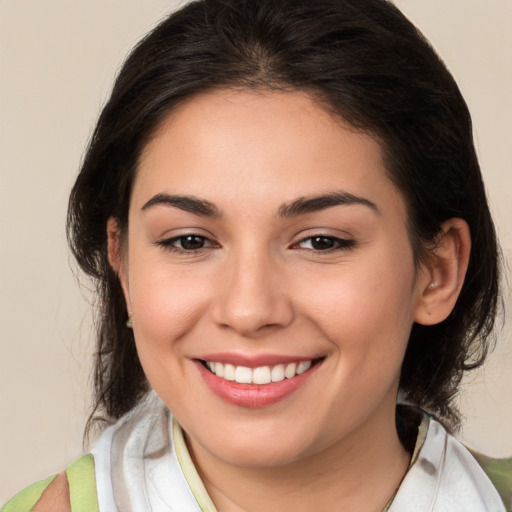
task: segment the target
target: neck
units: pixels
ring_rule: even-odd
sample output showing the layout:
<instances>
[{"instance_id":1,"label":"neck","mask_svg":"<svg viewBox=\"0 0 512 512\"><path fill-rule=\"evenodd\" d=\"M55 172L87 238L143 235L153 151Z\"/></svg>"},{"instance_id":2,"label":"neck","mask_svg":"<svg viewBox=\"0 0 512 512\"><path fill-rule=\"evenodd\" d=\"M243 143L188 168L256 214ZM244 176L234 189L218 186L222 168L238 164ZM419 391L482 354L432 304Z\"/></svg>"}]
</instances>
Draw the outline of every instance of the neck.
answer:
<instances>
[{"instance_id":1,"label":"neck","mask_svg":"<svg viewBox=\"0 0 512 512\"><path fill-rule=\"evenodd\" d=\"M204 483L219 512L244 512L293 510L297 512L316 510L328 511L355 510L362 512L381 512L399 485L409 465L410 455L402 446L397 435L393 408L392 414L377 413L377 417L368 418L364 423L337 443L322 451L300 460L276 467L242 467L223 462L189 441L191 452Z\"/></svg>"}]
</instances>

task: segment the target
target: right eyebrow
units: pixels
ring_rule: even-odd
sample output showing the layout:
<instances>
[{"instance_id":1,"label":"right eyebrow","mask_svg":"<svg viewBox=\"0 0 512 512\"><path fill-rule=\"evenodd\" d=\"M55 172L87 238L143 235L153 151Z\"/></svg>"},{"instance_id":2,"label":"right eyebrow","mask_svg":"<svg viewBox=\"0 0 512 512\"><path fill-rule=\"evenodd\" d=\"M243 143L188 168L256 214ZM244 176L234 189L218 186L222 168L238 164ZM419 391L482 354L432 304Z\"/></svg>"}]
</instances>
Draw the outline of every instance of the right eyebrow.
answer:
<instances>
[{"instance_id":1,"label":"right eyebrow","mask_svg":"<svg viewBox=\"0 0 512 512\"><path fill-rule=\"evenodd\" d=\"M339 190L328 193L315 196L307 196L299 198L290 203L282 205L279 209L279 216L283 218L288 218L313 212L319 211L339 205L350 205L359 204L367 207L379 215L379 209L375 203L367 199L342 190Z\"/></svg>"},{"instance_id":2,"label":"right eyebrow","mask_svg":"<svg viewBox=\"0 0 512 512\"><path fill-rule=\"evenodd\" d=\"M141 209L143 211L158 205L171 206L200 216L220 218L222 216L220 210L212 203L203 199L199 199L193 196L173 195L161 193L154 196L143 205Z\"/></svg>"}]
</instances>

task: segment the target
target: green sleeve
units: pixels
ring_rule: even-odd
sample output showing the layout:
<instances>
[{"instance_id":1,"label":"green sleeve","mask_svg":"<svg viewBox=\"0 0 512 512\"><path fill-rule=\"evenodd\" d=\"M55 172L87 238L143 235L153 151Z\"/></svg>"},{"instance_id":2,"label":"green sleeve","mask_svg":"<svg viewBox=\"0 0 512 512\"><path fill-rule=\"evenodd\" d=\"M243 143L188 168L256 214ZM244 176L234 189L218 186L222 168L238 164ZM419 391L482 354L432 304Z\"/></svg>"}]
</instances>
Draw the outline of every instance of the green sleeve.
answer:
<instances>
[{"instance_id":1,"label":"green sleeve","mask_svg":"<svg viewBox=\"0 0 512 512\"><path fill-rule=\"evenodd\" d=\"M66 472L69 487L71 508L71 512L99 512L99 506L97 496L94 459L92 454L87 454L74 462L67 467Z\"/></svg>"},{"instance_id":2,"label":"green sleeve","mask_svg":"<svg viewBox=\"0 0 512 512\"><path fill-rule=\"evenodd\" d=\"M502 458L498 459L492 458L474 451L470 450L471 453L485 472L493 484L500 495L506 508L507 512L512 512L512 458Z\"/></svg>"},{"instance_id":3,"label":"green sleeve","mask_svg":"<svg viewBox=\"0 0 512 512\"><path fill-rule=\"evenodd\" d=\"M26 488L16 495L8 502L3 507L0 512L31 512L41 497L43 493L56 477L58 475L54 475L35 483Z\"/></svg>"}]
</instances>

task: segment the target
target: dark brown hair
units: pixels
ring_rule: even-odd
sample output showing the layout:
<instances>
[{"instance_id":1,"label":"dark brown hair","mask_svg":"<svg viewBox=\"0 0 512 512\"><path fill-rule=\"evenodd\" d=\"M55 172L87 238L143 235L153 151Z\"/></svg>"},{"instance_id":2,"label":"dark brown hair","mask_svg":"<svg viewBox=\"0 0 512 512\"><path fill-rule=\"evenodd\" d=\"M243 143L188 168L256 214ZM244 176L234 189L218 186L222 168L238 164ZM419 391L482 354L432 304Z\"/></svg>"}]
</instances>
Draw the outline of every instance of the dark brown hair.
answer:
<instances>
[{"instance_id":1,"label":"dark brown hair","mask_svg":"<svg viewBox=\"0 0 512 512\"><path fill-rule=\"evenodd\" d=\"M119 73L111 96L99 118L70 198L68 218L68 235L72 251L83 271L94 279L98 289L97 348L95 372L95 411L112 420L132 409L149 388L137 355L132 331L125 326L127 314L120 284L108 261L106 229L107 218L115 216L126 231L130 194L139 156L155 129L176 105L195 94L223 88L259 88L309 91L330 111L377 138L385 153L389 175L404 195L408 206L411 241L418 261L425 256L428 246L434 243L443 221L455 217L464 218L470 227L472 242L469 269L458 301L449 318L435 326L414 325L403 364L400 385L404 397L455 425L459 416L453 402L463 371L480 365L486 356L496 315L498 295L498 249L473 143L471 117L453 78L423 36L390 2L383 0L203 0L191 2L162 22L136 46Z\"/></svg>"}]
</instances>

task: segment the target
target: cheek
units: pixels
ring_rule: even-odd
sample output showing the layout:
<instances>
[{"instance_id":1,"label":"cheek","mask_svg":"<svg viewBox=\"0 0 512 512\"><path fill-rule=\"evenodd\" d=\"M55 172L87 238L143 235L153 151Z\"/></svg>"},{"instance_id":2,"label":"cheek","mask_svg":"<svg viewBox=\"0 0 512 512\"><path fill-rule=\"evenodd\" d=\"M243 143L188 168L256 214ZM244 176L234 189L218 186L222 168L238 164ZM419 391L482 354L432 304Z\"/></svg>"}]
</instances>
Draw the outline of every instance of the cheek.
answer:
<instances>
[{"instance_id":1,"label":"cheek","mask_svg":"<svg viewBox=\"0 0 512 512\"><path fill-rule=\"evenodd\" d=\"M306 295L305 306L321 327L327 337L343 351L350 350L364 358L372 354L381 357L387 352L403 354L413 321L414 301L414 267L412 261L407 258L397 258L390 254L386 258L386 251L381 251L378 258L353 262L345 267L341 265L336 276L317 276L316 287Z\"/></svg>"},{"instance_id":2,"label":"cheek","mask_svg":"<svg viewBox=\"0 0 512 512\"><path fill-rule=\"evenodd\" d=\"M188 380L183 378L187 360L187 336L197 325L207 307L205 303L205 291L198 282L192 283L186 273L163 271L159 265L142 264L138 267L132 266L130 292L134 317L134 333L138 355L145 373L152 387L170 408L180 408L181 399L194 397L195 389L190 387Z\"/></svg>"},{"instance_id":3,"label":"cheek","mask_svg":"<svg viewBox=\"0 0 512 512\"><path fill-rule=\"evenodd\" d=\"M204 280L191 276L191 272L187 270L180 272L170 269L165 265L145 260L139 264L133 262L130 269L130 299L134 317L134 327L137 344L141 359L146 356L161 358L163 354L168 353L169 349L176 352L180 347L180 341L199 321L208 307L206 298L208 293Z\"/></svg>"}]
</instances>

